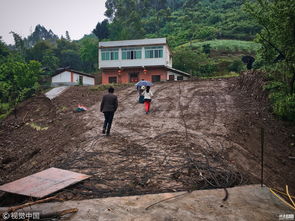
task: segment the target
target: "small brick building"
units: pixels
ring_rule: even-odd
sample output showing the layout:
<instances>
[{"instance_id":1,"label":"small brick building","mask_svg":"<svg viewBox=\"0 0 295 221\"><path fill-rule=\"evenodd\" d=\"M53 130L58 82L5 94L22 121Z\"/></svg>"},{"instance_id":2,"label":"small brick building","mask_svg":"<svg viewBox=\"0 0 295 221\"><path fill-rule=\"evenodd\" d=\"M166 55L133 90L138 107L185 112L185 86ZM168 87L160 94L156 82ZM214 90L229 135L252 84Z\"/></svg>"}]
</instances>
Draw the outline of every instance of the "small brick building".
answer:
<instances>
[{"instance_id":1,"label":"small brick building","mask_svg":"<svg viewBox=\"0 0 295 221\"><path fill-rule=\"evenodd\" d=\"M99 67L102 72L102 84L117 83L135 83L142 79L153 82L165 81L170 80L170 81L185 80L189 78L190 74L184 72L176 69L172 68L172 57L171 52L167 43L166 38L159 38L155 39L151 39L129 40L119 41L99 42Z\"/></svg>"},{"instance_id":2,"label":"small brick building","mask_svg":"<svg viewBox=\"0 0 295 221\"><path fill-rule=\"evenodd\" d=\"M77 71L65 68L61 68L56 71L56 73L51 76L51 84L52 86L71 85L80 85L78 84L85 85L95 85L95 76Z\"/></svg>"}]
</instances>

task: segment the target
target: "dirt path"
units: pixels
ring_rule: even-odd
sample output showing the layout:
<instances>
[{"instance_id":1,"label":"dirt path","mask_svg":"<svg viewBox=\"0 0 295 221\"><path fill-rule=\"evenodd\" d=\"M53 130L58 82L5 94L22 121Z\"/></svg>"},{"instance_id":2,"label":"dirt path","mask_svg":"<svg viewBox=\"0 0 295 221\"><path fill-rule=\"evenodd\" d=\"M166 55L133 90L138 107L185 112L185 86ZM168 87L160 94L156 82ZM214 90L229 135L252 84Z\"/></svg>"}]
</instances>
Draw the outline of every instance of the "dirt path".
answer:
<instances>
[{"instance_id":1,"label":"dirt path","mask_svg":"<svg viewBox=\"0 0 295 221\"><path fill-rule=\"evenodd\" d=\"M260 126L266 126L267 150L265 173L266 183L272 186L279 187L286 184L295 188L294 178L290 172L294 167L294 163L288 160L289 149L285 146L290 142L287 138L294 127L286 128L270 116L267 122L263 121L263 111L257 101L243 96L238 89L238 81L234 79L219 79L215 80L184 82L160 83L152 87L154 97L151 107L151 113L145 114L142 104L137 103L137 94L133 87L116 91L119 99L119 108L115 116L111 136L107 137L101 134L103 117L99 110L99 102L92 106L89 111L75 116L79 122L77 132L69 138L71 144L58 142L60 150L55 149L51 159L44 160L48 163L39 168L44 168L48 165L93 175L90 179L66 189L61 192L65 198L75 199L162 192L211 188L219 188L259 182L260 172ZM24 166L17 170L21 174L29 173ZM98 94L96 100L100 101L102 93ZM280 127L282 131L276 131L276 127ZM283 151L273 151L280 147ZM73 128L68 131L70 137ZM274 129L277 133L271 134ZM58 137L63 137L62 132Z\"/></svg>"},{"instance_id":2,"label":"dirt path","mask_svg":"<svg viewBox=\"0 0 295 221\"><path fill-rule=\"evenodd\" d=\"M259 150L260 146L259 133L252 137L251 148L241 142L237 142L231 137L237 127L233 124L239 120L243 111L232 92L235 82L230 80L215 80L211 81L186 82L159 84L153 87L154 97L150 114L146 115L142 105L137 103L137 94L132 87L118 93L120 107L116 113L111 137L101 136L102 114L98 112L99 108L99 103L93 106L89 112L83 116L83 120L89 123L82 149L73 154L79 158L68 160L67 169L72 169L89 174L93 174L94 178L87 181L89 194L105 195L130 194L204 188L223 187L249 183L258 183L260 176L260 161ZM265 171L270 177L275 170L272 166ZM258 110L253 103L248 109L251 113ZM276 174L276 180L287 179ZM241 137L245 138L249 135L242 132ZM85 185L80 186L83 190ZM254 149L255 153L250 152Z\"/></svg>"}]
</instances>

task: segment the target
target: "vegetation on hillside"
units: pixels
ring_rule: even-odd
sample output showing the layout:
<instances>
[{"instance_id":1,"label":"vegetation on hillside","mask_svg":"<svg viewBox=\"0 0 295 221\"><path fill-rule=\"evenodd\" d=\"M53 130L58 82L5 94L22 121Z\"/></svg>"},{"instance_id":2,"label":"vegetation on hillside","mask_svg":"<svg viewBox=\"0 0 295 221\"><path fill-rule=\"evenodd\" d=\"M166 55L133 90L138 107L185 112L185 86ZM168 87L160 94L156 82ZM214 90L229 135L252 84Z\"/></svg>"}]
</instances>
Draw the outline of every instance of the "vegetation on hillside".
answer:
<instances>
[{"instance_id":1,"label":"vegetation on hillside","mask_svg":"<svg viewBox=\"0 0 295 221\"><path fill-rule=\"evenodd\" d=\"M103 21L100 26L96 26L104 33L108 33L108 36L97 35L99 39L109 39L113 40L132 39L148 37L167 37L171 46L174 47L178 45L183 44L193 39L210 40L218 38L221 39L231 39L252 40L260 28L245 12L242 8L243 0L150 0L106 0L106 10L105 14L112 22ZM102 31L108 29L108 31Z\"/></svg>"},{"instance_id":2,"label":"vegetation on hillside","mask_svg":"<svg viewBox=\"0 0 295 221\"><path fill-rule=\"evenodd\" d=\"M8 47L4 44L0 37L0 119L6 116L18 103L31 96L39 89L39 79L42 72L41 68L41 64L37 61L31 60L26 62L20 54L13 52L9 51Z\"/></svg>"},{"instance_id":3,"label":"vegetation on hillside","mask_svg":"<svg viewBox=\"0 0 295 221\"><path fill-rule=\"evenodd\" d=\"M258 0L254 2L249 2L245 5L245 9L256 21L262 28L261 32L257 35L256 39L262 46L259 52L259 60L256 65L256 68L264 69L268 73L270 81L265 88L270 91L270 98L273 103L273 112L284 119L295 120L295 95L294 91L295 73L295 40L294 36L295 30L295 2L291 0L269 1L271 0Z\"/></svg>"},{"instance_id":4,"label":"vegetation on hillside","mask_svg":"<svg viewBox=\"0 0 295 221\"><path fill-rule=\"evenodd\" d=\"M234 72L238 73L246 69L246 65L242 61L243 56L255 56L261 45L252 41L232 40L215 40L210 40L206 41L194 40L184 44L177 47L173 50L174 55L173 60L173 66L178 69L185 71L192 74L192 75L205 77L225 75L230 72Z\"/></svg>"}]
</instances>

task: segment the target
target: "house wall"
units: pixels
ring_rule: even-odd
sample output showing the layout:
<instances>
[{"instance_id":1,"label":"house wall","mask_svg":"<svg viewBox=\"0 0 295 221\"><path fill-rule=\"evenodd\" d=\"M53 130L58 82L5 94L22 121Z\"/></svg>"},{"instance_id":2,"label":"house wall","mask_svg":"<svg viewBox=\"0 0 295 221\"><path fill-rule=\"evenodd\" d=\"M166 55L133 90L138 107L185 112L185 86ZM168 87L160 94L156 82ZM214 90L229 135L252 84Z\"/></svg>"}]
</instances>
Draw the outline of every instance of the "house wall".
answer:
<instances>
[{"instance_id":1,"label":"house wall","mask_svg":"<svg viewBox=\"0 0 295 221\"><path fill-rule=\"evenodd\" d=\"M167 45L164 49L166 52L165 51L166 58L165 56L166 62L166 66L171 67L172 67L172 54L171 54L169 49Z\"/></svg>"},{"instance_id":2,"label":"house wall","mask_svg":"<svg viewBox=\"0 0 295 221\"><path fill-rule=\"evenodd\" d=\"M57 75L56 74L53 78L52 76L52 83L68 82L71 82L71 73L67 71L61 73Z\"/></svg>"},{"instance_id":3,"label":"house wall","mask_svg":"<svg viewBox=\"0 0 295 221\"><path fill-rule=\"evenodd\" d=\"M95 79L84 75L79 75L81 74L74 73L74 82L77 84L79 84L79 76L82 76L83 78L83 85L95 85Z\"/></svg>"},{"instance_id":4,"label":"house wall","mask_svg":"<svg viewBox=\"0 0 295 221\"><path fill-rule=\"evenodd\" d=\"M189 78L180 74L174 72L168 71L167 78L168 81L169 79L169 75L173 75L174 76L174 80L177 81L177 77L181 77L182 75L183 79L184 80L188 80Z\"/></svg>"},{"instance_id":5,"label":"house wall","mask_svg":"<svg viewBox=\"0 0 295 221\"><path fill-rule=\"evenodd\" d=\"M139 72L138 79L139 80L143 79L152 82L152 76L155 75L160 75L160 81L166 81L167 79L167 71L164 69L147 69L147 72L144 72L143 69L139 69L133 68L135 69L122 70L119 75L118 70L104 70L102 73L102 84L109 84L109 77L117 77L117 83L130 83L130 76L129 74L133 72Z\"/></svg>"},{"instance_id":6,"label":"house wall","mask_svg":"<svg viewBox=\"0 0 295 221\"><path fill-rule=\"evenodd\" d=\"M82 76L83 78L83 85L95 85L95 79L84 75L81 75L77 73L66 71L52 77L52 84L53 86L64 85L78 85L79 83L79 76Z\"/></svg>"},{"instance_id":7,"label":"house wall","mask_svg":"<svg viewBox=\"0 0 295 221\"><path fill-rule=\"evenodd\" d=\"M172 59L170 59L170 52L167 45L162 45L164 46L163 51L163 58L145 58L145 53L144 46L134 46L137 48L141 48L141 59L132 59L122 60L122 48L119 48L119 53L118 60L101 60L101 49L99 49L99 67L100 69L105 68L114 68L131 67L135 67L162 66L167 66L172 67Z\"/></svg>"}]
</instances>

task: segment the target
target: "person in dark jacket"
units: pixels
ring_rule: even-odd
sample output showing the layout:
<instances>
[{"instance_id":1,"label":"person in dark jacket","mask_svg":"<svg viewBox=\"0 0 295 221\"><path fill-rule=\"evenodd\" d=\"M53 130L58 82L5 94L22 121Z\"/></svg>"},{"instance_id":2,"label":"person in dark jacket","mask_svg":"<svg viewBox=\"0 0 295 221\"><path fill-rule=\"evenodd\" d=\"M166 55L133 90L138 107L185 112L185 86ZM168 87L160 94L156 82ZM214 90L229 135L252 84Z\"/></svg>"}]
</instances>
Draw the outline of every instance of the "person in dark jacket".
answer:
<instances>
[{"instance_id":1,"label":"person in dark jacket","mask_svg":"<svg viewBox=\"0 0 295 221\"><path fill-rule=\"evenodd\" d=\"M104 113L105 120L104 122L103 129L102 133L107 135L108 136L110 135L110 131L114 115L114 114L118 107L118 101L117 96L113 94L114 92L114 88L112 87L111 86L108 90L109 93L103 96L102 103L101 101L100 111Z\"/></svg>"}]
</instances>

